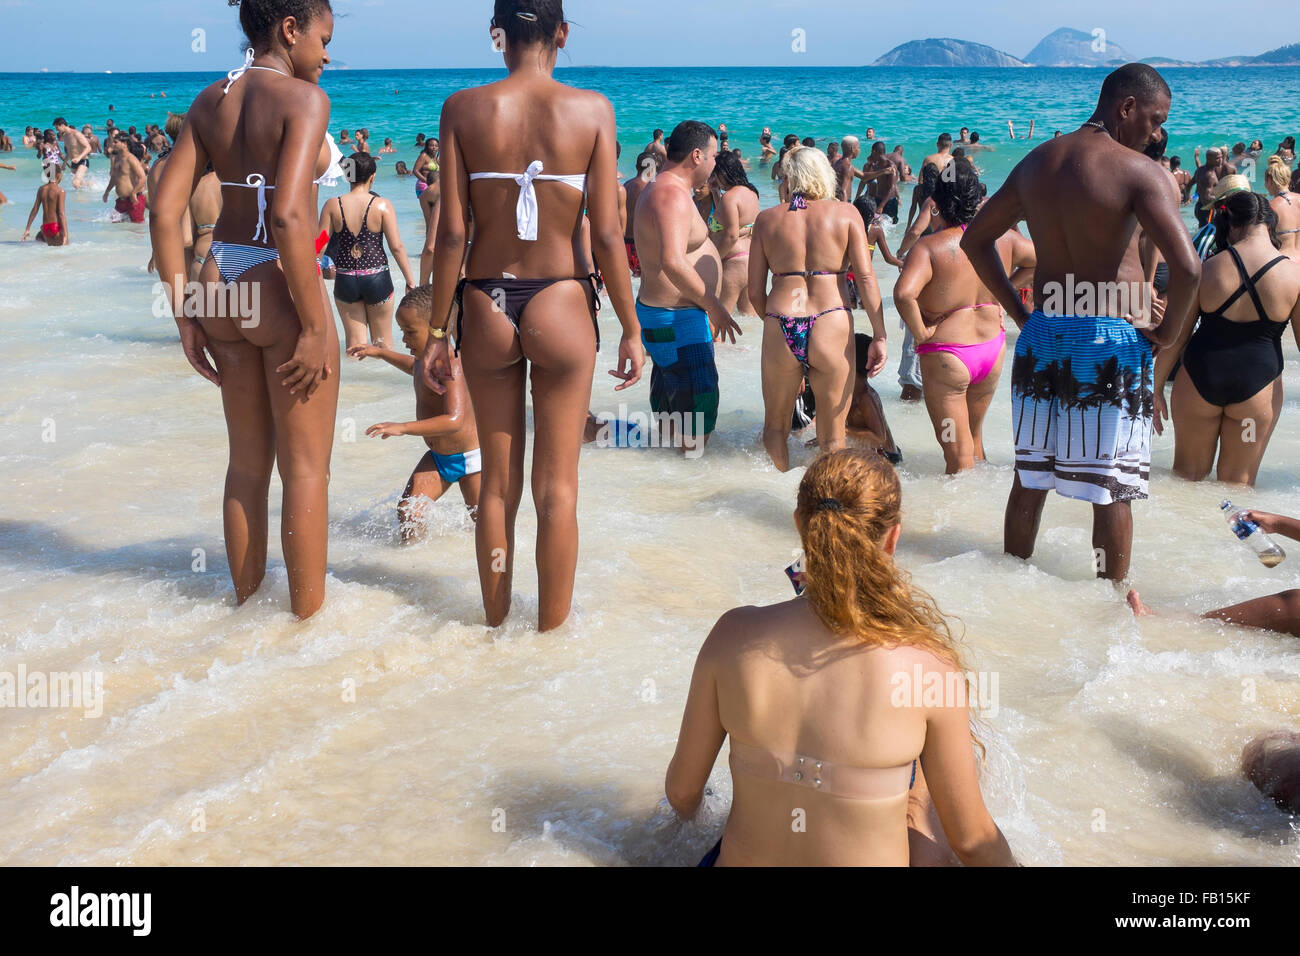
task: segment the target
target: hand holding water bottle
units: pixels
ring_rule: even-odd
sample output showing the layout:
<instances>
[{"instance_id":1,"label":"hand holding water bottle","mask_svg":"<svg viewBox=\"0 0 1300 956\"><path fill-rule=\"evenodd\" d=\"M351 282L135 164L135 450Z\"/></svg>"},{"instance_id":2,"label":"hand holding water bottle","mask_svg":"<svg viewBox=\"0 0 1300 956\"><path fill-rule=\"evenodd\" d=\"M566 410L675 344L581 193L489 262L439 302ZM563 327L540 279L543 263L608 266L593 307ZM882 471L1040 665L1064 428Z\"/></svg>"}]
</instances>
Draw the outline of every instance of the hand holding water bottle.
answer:
<instances>
[{"instance_id":1,"label":"hand holding water bottle","mask_svg":"<svg viewBox=\"0 0 1300 956\"><path fill-rule=\"evenodd\" d=\"M1268 532L1278 530L1285 534L1284 523L1289 524L1290 520L1278 515L1262 512L1253 512L1233 506L1230 501L1226 500L1221 503L1220 509L1234 534L1255 551L1261 563L1268 567L1275 567L1285 559L1285 551L1268 537Z\"/></svg>"}]
</instances>

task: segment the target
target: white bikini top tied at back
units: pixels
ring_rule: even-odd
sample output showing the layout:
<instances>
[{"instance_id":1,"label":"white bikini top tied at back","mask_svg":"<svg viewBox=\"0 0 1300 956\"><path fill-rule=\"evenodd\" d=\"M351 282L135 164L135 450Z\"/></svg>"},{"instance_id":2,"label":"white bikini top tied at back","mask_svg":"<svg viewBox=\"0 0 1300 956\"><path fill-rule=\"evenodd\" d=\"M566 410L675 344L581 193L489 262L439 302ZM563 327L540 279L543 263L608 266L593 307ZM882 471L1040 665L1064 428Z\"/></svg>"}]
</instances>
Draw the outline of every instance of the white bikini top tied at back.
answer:
<instances>
[{"instance_id":1,"label":"white bikini top tied at back","mask_svg":"<svg viewBox=\"0 0 1300 956\"><path fill-rule=\"evenodd\" d=\"M511 179L520 185L520 193L516 209L518 237L526 241L536 241L538 236L538 201L534 183L538 181L553 181L565 184L585 195L586 175L542 175L543 163L539 160L531 163L523 174L499 173L474 173L469 176L470 181L485 179Z\"/></svg>"},{"instance_id":2,"label":"white bikini top tied at back","mask_svg":"<svg viewBox=\"0 0 1300 956\"><path fill-rule=\"evenodd\" d=\"M264 223L264 215L267 203L265 191L276 187L266 185L263 174L253 173L248 175L243 183L220 182L224 186L258 189L258 222L253 237L254 242L260 238L264 241L269 241L269 234ZM315 185L333 187L346 176L341 166L342 154L331 135L327 130L324 142L328 147L330 155L330 162L325 173L314 181ZM228 93L232 85L246 72L251 69L268 71L287 76L283 71L252 65L255 51L250 47L246 52L244 65L228 73L228 82L223 90L223 95Z\"/></svg>"}]
</instances>

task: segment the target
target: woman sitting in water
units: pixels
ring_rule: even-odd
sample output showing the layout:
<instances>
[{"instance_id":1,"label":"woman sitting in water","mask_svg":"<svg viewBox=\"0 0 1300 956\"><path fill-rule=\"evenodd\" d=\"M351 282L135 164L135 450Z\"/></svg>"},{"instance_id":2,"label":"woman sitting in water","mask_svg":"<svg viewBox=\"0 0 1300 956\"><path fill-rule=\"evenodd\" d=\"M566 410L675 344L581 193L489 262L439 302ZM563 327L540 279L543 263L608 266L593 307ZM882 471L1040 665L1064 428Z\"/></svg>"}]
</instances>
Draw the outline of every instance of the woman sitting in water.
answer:
<instances>
[{"instance_id":1,"label":"woman sitting in water","mask_svg":"<svg viewBox=\"0 0 1300 956\"><path fill-rule=\"evenodd\" d=\"M729 314L754 315L747 290L750 241L760 206L758 191L749 181L740 160L730 151L722 151L717 155L715 169L709 181L714 200L713 214L709 221L710 237L718 249L722 262L723 273L720 299Z\"/></svg>"},{"instance_id":2,"label":"woman sitting in water","mask_svg":"<svg viewBox=\"0 0 1300 956\"><path fill-rule=\"evenodd\" d=\"M405 295L417 287L401 238L396 213L391 203L372 192L377 168L375 159L366 152L350 155L347 165L352 181L349 194L328 200L322 207L319 224L322 232L330 236L327 253L335 264L336 274L334 297L345 331L347 350L366 343L381 348L391 348L394 288L384 247L385 239L406 282Z\"/></svg>"},{"instance_id":3,"label":"woman sitting in water","mask_svg":"<svg viewBox=\"0 0 1300 956\"><path fill-rule=\"evenodd\" d=\"M482 442L482 485L476 534L480 589L489 626L499 626L509 613L512 595L516 519L523 492L530 395L535 441L530 484L537 513L536 561L539 584L539 631L559 627L570 614L578 554L578 470L599 342L597 276L577 272L584 205L591 221L591 248L622 326L615 375L625 389L640 379L644 356L620 220L614 109L603 95L557 83L552 71L570 33L559 0L496 0L490 31L504 40L505 79L453 93L442 106L441 139L449 145L441 165L441 198L433 271L433 331L422 361L423 372L439 394L453 375L446 327L457 304L461 311L454 330ZM472 204L474 240L465 262Z\"/></svg>"},{"instance_id":4,"label":"woman sitting in water","mask_svg":"<svg viewBox=\"0 0 1300 956\"><path fill-rule=\"evenodd\" d=\"M328 523L328 484L338 391L339 347L325 288L317 267L317 185L335 185L343 176L339 152L328 135L329 99L318 85L335 23L328 0L243 0L238 17L250 44L244 66L201 91L191 106L154 197L150 227L159 275L167 285L185 356L197 372L221 388L230 448L224 507L226 548L237 601L242 604L259 588L265 574L268 530L267 498L272 468L278 466L283 488L282 539L292 610L300 619L312 616L324 600ZM187 317L181 220L209 159L227 192L201 279L208 290L205 301L228 303L222 314Z\"/></svg>"},{"instance_id":5,"label":"woman sitting in water","mask_svg":"<svg viewBox=\"0 0 1300 956\"><path fill-rule=\"evenodd\" d=\"M962 234L977 212L981 199L980 183L969 162L955 158L952 175L938 179L933 198L935 231L919 239L908 255L894 292L895 306L916 343L921 370L923 396L944 455L947 474L954 474L983 460L982 426L1000 377L1006 341L1001 308L981 282L960 245ZM997 250L1014 286L1036 265L1032 243L1012 230L997 241Z\"/></svg>"},{"instance_id":6,"label":"woman sitting in water","mask_svg":"<svg viewBox=\"0 0 1300 956\"><path fill-rule=\"evenodd\" d=\"M947 855L943 839L966 865L1015 865L1011 850L986 808L979 788L964 661L944 615L893 561L900 534L901 488L894 469L878 456L850 448L816 459L801 480L794 519L805 551L804 596L772 606L735 608L720 618L698 654L675 753L665 778L667 799L682 819L694 816L723 741L729 737L734 800L721 841L700 865L905 865ZM935 829L916 796L927 780L942 831ZM948 693L922 697L916 679L924 686L943 686Z\"/></svg>"},{"instance_id":7,"label":"woman sitting in water","mask_svg":"<svg viewBox=\"0 0 1300 956\"><path fill-rule=\"evenodd\" d=\"M1218 252L1203 263L1196 306L1200 325L1189 321L1172 347L1160 350L1154 365L1155 431L1163 434L1163 422L1171 413L1175 434L1174 473L1190 481L1203 480L1217 464L1217 480L1253 486L1282 407L1284 362L1281 340L1289 322L1300 346L1300 262L1280 254L1273 230L1277 218L1263 196L1245 190L1228 196L1214 206L1215 241ZM1183 357L1166 410L1163 388L1178 357Z\"/></svg>"},{"instance_id":8,"label":"woman sitting in water","mask_svg":"<svg viewBox=\"0 0 1300 956\"><path fill-rule=\"evenodd\" d=\"M792 414L805 374L815 396L818 447L828 452L845 447L845 422L854 388L854 325L843 278L850 267L873 328L871 377L883 369L887 356L881 295L871 263L864 223L855 208L835 199L835 175L824 153L816 148L795 147L783 159L789 203L759 213L750 250L748 292L755 310L765 315L762 354L762 374L765 411L763 442L776 468L784 472L790 467L788 444ZM766 292L769 268L773 274L772 292Z\"/></svg>"},{"instance_id":9,"label":"woman sitting in water","mask_svg":"<svg viewBox=\"0 0 1300 956\"><path fill-rule=\"evenodd\" d=\"M1280 251L1294 260L1300 261L1300 196L1291 190L1291 172L1279 156L1271 156L1265 174L1266 189L1271 197L1270 206L1277 220L1274 232Z\"/></svg>"}]
</instances>

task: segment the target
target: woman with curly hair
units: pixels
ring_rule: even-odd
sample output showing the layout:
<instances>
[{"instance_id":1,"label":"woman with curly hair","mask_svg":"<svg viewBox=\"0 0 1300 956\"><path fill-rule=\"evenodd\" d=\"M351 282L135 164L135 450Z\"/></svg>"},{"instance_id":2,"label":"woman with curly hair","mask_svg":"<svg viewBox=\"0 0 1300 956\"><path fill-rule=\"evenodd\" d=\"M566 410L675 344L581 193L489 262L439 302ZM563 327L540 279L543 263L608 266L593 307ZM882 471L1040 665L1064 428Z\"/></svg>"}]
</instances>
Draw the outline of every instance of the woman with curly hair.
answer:
<instances>
[{"instance_id":1,"label":"woman with curly hair","mask_svg":"<svg viewBox=\"0 0 1300 956\"><path fill-rule=\"evenodd\" d=\"M954 474L983 460L982 426L1000 376L1006 342L1001 308L979 278L959 244L967 225L974 219L982 198L979 179L969 161L955 158L952 173L937 179L933 198L935 231L919 239L908 255L894 291L895 306L916 343L926 404L944 455L947 474ZM1014 286L1035 263L1032 241L1010 230L997 241L997 250Z\"/></svg>"},{"instance_id":2,"label":"woman with curly hair","mask_svg":"<svg viewBox=\"0 0 1300 956\"><path fill-rule=\"evenodd\" d=\"M901 530L901 487L895 470L879 456L855 448L823 455L808 468L800 485L794 519L805 553L802 596L773 606L736 608L721 616L698 654L675 753L666 775L666 797L681 818L694 817L719 751L729 736L733 801L721 841L699 865L805 865L891 866L950 861L953 853L965 865L1015 865L1011 850L985 806L979 786L965 663L945 616L893 561Z\"/></svg>"},{"instance_id":3,"label":"woman with curly hair","mask_svg":"<svg viewBox=\"0 0 1300 956\"><path fill-rule=\"evenodd\" d=\"M730 314L754 315L747 289L750 242L760 206L758 191L748 179L741 161L731 151L723 150L717 156L715 168L708 184L713 196L713 215L709 218L710 238L717 247L723 266L723 279L720 300Z\"/></svg>"}]
</instances>

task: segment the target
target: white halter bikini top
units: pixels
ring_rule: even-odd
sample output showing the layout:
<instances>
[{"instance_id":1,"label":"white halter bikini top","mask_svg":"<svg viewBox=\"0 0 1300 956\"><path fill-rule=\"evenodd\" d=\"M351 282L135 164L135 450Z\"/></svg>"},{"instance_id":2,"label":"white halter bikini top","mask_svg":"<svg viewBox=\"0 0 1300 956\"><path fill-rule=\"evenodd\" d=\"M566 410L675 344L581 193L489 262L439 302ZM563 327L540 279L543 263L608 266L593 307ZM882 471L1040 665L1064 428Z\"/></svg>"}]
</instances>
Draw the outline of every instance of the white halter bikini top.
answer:
<instances>
[{"instance_id":1,"label":"white halter bikini top","mask_svg":"<svg viewBox=\"0 0 1300 956\"><path fill-rule=\"evenodd\" d=\"M585 195L586 175L542 175L543 163L539 160L531 163L523 174L485 172L470 174L469 180L494 179L512 179L520 185L520 193L516 208L518 237L522 240L536 241L538 236L538 201L534 181L553 181L565 184Z\"/></svg>"},{"instance_id":2,"label":"white halter bikini top","mask_svg":"<svg viewBox=\"0 0 1300 956\"><path fill-rule=\"evenodd\" d=\"M220 182L222 186L226 186L258 189L258 221L253 237L254 242L260 238L264 241L270 240L264 221L266 202L265 191L276 187L266 185L264 174L252 173L247 176L245 182L239 183ZM346 175L341 166L342 154L328 130L323 141L329 147L330 161L327 170L313 182L319 186L336 186ZM272 68L253 66L254 53L251 46L246 52L244 65L228 73L228 82L223 90L223 95L228 93L234 82L250 69L263 70L288 75Z\"/></svg>"}]
</instances>

